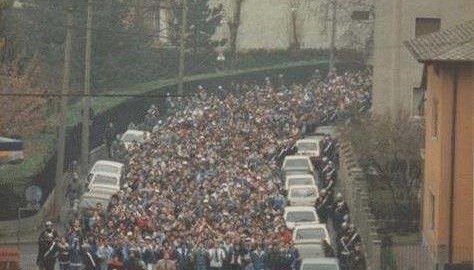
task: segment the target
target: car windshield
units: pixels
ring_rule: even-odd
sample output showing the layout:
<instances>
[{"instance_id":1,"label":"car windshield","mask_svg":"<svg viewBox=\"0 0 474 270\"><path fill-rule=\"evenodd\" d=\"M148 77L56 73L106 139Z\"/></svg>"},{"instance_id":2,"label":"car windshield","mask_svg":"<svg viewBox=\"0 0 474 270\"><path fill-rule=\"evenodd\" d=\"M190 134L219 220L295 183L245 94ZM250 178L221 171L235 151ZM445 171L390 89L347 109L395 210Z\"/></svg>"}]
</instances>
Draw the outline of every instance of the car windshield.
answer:
<instances>
[{"instance_id":1,"label":"car windshield","mask_svg":"<svg viewBox=\"0 0 474 270\"><path fill-rule=\"evenodd\" d=\"M297 146L298 150L307 151L317 151L318 149L318 144L314 142L302 142L297 144L299 145Z\"/></svg>"},{"instance_id":2,"label":"car windshield","mask_svg":"<svg viewBox=\"0 0 474 270\"><path fill-rule=\"evenodd\" d=\"M290 186L305 185L310 185L314 184L311 178L310 177L307 177L303 178L295 178L289 179L288 185Z\"/></svg>"},{"instance_id":3,"label":"car windshield","mask_svg":"<svg viewBox=\"0 0 474 270\"><path fill-rule=\"evenodd\" d=\"M137 134L129 133L125 133L122 138L122 141L129 142L138 141L136 142L143 143L144 141L143 134Z\"/></svg>"},{"instance_id":4,"label":"car windshield","mask_svg":"<svg viewBox=\"0 0 474 270\"><path fill-rule=\"evenodd\" d=\"M307 229L297 229L295 239L298 240L322 240L326 238L326 233L324 229L322 228L309 228Z\"/></svg>"},{"instance_id":5,"label":"car windshield","mask_svg":"<svg viewBox=\"0 0 474 270\"><path fill-rule=\"evenodd\" d=\"M119 168L115 166L104 164L96 164L94 167L93 172L99 172L112 173L114 174L119 173Z\"/></svg>"},{"instance_id":6,"label":"car windshield","mask_svg":"<svg viewBox=\"0 0 474 270\"><path fill-rule=\"evenodd\" d=\"M284 166L288 169L289 168L309 168L308 160L306 159L301 158L299 159L288 159L286 162L286 166Z\"/></svg>"},{"instance_id":7,"label":"car windshield","mask_svg":"<svg viewBox=\"0 0 474 270\"><path fill-rule=\"evenodd\" d=\"M314 188L292 188L290 192L290 197L295 198L299 198L312 197L316 196L316 189Z\"/></svg>"},{"instance_id":8,"label":"car windshield","mask_svg":"<svg viewBox=\"0 0 474 270\"><path fill-rule=\"evenodd\" d=\"M302 270L338 270L337 266L333 264L327 264L321 263L323 264L304 264L302 268Z\"/></svg>"},{"instance_id":9,"label":"car windshield","mask_svg":"<svg viewBox=\"0 0 474 270\"><path fill-rule=\"evenodd\" d=\"M312 222L316 221L316 218L313 212L309 211L297 211L293 212L289 212L286 217L286 220L289 222Z\"/></svg>"},{"instance_id":10,"label":"car windshield","mask_svg":"<svg viewBox=\"0 0 474 270\"><path fill-rule=\"evenodd\" d=\"M93 184L100 185L117 185L117 180L115 177L111 177L102 175L97 175L93 181Z\"/></svg>"}]
</instances>

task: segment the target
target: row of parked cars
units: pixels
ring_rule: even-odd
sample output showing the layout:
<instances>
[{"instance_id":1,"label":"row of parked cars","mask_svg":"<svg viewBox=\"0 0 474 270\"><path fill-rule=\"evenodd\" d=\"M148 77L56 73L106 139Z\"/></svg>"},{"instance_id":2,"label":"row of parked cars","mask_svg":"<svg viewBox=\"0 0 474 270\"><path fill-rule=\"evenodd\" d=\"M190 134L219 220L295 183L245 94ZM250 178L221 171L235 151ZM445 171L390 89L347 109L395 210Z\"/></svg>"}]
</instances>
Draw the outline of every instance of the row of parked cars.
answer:
<instances>
[{"instance_id":1,"label":"row of parked cars","mask_svg":"<svg viewBox=\"0 0 474 270\"><path fill-rule=\"evenodd\" d=\"M122 186L124 174L124 164L120 162L105 160L98 160L93 166L88 174L86 192L82 197L79 204L80 209L88 209L95 208L99 203L105 207L108 205L111 199L112 195L118 192ZM143 143L148 132L137 130L128 130L120 136L120 142L126 149L133 143L135 142L140 144Z\"/></svg>"},{"instance_id":2,"label":"row of parked cars","mask_svg":"<svg viewBox=\"0 0 474 270\"><path fill-rule=\"evenodd\" d=\"M326 127L321 127L316 130L314 134L297 141L295 145L295 153L284 158L281 168L281 174L287 197L287 206L284 210L284 217L287 227L293 230L293 243L298 250L301 260L300 270L313 270L317 269L334 270L340 270L337 258L327 258L325 252L325 245L331 245L331 240L328 229L326 224L320 222L314 206L319 194L320 183L318 173L315 166L318 166L322 158L320 146L322 141L330 128Z\"/></svg>"}]
</instances>

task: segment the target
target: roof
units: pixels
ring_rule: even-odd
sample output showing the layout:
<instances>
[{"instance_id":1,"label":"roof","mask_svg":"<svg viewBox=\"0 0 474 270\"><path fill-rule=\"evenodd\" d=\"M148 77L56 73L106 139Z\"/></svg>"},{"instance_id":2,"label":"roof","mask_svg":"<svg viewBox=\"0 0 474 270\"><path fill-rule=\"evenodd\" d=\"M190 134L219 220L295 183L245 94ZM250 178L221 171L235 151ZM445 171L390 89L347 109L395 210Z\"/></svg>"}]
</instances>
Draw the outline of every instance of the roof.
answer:
<instances>
[{"instance_id":1,"label":"roof","mask_svg":"<svg viewBox=\"0 0 474 270\"><path fill-rule=\"evenodd\" d=\"M288 175L286 178L287 180L294 179L309 178L314 180L314 176L310 174L296 174L294 175Z\"/></svg>"},{"instance_id":2,"label":"roof","mask_svg":"<svg viewBox=\"0 0 474 270\"><path fill-rule=\"evenodd\" d=\"M292 155L290 156L286 156L285 159L290 160L304 159L307 160L311 158L309 156L301 155Z\"/></svg>"},{"instance_id":3,"label":"roof","mask_svg":"<svg viewBox=\"0 0 474 270\"><path fill-rule=\"evenodd\" d=\"M124 164L119 162L112 161L106 160L99 160L93 165L95 166L97 164L109 165L111 166L120 167L120 168L124 166Z\"/></svg>"},{"instance_id":4,"label":"roof","mask_svg":"<svg viewBox=\"0 0 474 270\"><path fill-rule=\"evenodd\" d=\"M419 38L408 40L403 43L416 59L418 62L437 61L474 61L474 20L471 20L464 23L451 27L447 29L426 35Z\"/></svg>"},{"instance_id":5,"label":"roof","mask_svg":"<svg viewBox=\"0 0 474 270\"><path fill-rule=\"evenodd\" d=\"M300 229L309 229L318 228L316 229L322 228L327 230L327 228L326 224L313 224L309 225L299 225L295 226L295 230Z\"/></svg>"},{"instance_id":6,"label":"roof","mask_svg":"<svg viewBox=\"0 0 474 270\"><path fill-rule=\"evenodd\" d=\"M302 263L325 263L334 264L338 264L338 260L335 258L304 258L303 260L302 258Z\"/></svg>"},{"instance_id":7,"label":"roof","mask_svg":"<svg viewBox=\"0 0 474 270\"><path fill-rule=\"evenodd\" d=\"M289 207L285 207L284 210L285 212L302 211L306 211L315 212L315 208L310 206L287 206Z\"/></svg>"}]
</instances>

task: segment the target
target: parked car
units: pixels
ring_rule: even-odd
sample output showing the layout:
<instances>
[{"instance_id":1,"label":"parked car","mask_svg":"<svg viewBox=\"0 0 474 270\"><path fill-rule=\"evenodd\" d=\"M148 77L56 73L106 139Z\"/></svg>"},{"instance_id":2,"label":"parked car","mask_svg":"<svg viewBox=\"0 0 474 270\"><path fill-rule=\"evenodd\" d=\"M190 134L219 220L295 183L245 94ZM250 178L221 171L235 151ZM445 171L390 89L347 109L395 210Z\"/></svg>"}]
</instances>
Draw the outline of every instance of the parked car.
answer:
<instances>
[{"instance_id":1,"label":"parked car","mask_svg":"<svg viewBox=\"0 0 474 270\"><path fill-rule=\"evenodd\" d=\"M319 257L317 258L303 258L301 262L301 264L299 270L341 270L341 269L339 265L339 261L335 258L331 258Z\"/></svg>"},{"instance_id":2,"label":"parked car","mask_svg":"<svg viewBox=\"0 0 474 270\"><path fill-rule=\"evenodd\" d=\"M83 195L79 204L79 208L82 212L83 211L90 209L94 209L99 203L105 208L107 207L110 201L111 195L106 194L102 193L99 191L89 191Z\"/></svg>"},{"instance_id":3,"label":"parked car","mask_svg":"<svg viewBox=\"0 0 474 270\"><path fill-rule=\"evenodd\" d=\"M321 244L324 239L329 245L331 243L329 233L327 229L326 224L317 224L313 225L299 225L294 228L293 233L293 243L301 245L306 244Z\"/></svg>"},{"instance_id":4,"label":"parked car","mask_svg":"<svg viewBox=\"0 0 474 270\"><path fill-rule=\"evenodd\" d=\"M288 175L285 180L285 190L287 190L291 187L295 186L308 185L316 185L315 179L314 176L313 176L309 174L299 174L297 175Z\"/></svg>"},{"instance_id":5,"label":"parked car","mask_svg":"<svg viewBox=\"0 0 474 270\"><path fill-rule=\"evenodd\" d=\"M286 225L289 229L293 229L297 225L310 225L319 224L320 222L314 207L304 206L289 206L284 208L284 218Z\"/></svg>"},{"instance_id":6,"label":"parked car","mask_svg":"<svg viewBox=\"0 0 474 270\"><path fill-rule=\"evenodd\" d=\"M305 185L301 186L293 186L289 188L287 199L290 206L314 206L315 203L319 195L318 188L316 185Z\"/></svg>"},{"instance_id":7,"label":"parked car","mask_svg":"<svg viewBox=\"0 0 474 270\"><path fill-rule=\"evenodd\" d=\"M320 143L324 137L322 136L312 136L309 138L302 139L297 141L295 145L297 150L297 154L309 156L312 159L316 159L320 158Z\"/></svg>"},{"instance_id":8,"label":"parked car","mask_svg":"<svg viewBox=\"0 0 474 270\"><path fill-rule=\"evenodd\" d=\"M139 144L143 144L150 134L149 132L138 130L127 130L126 132L122 134L120 141L124 144L124 146L128 149L130 145L134 142L136 142Z\"/></svg>"},{"instance_id":9,"label":"parked car","mask_svg":"<svg viewBox=\"0 0 474 270\"><path fill-rule=\"evenodd\" d=\"M286 156L283 162L281 169L283 176L285 177L289 175L308 174L314 175L315 170L309 156L298 155L295 155L291 156Z\"/></svg>"},{"instance_id":10,"label":"parked car","mask_svg":"<svg viewBox=\"0 0 474 270\"><path fill-rule=\"evenodd\" d=\"M117 175L113 174L97 173L98 174L94 174L89 184L88 185L88 190L94 190L92 189L102 190L106 189L111 190L116 192L120 190L121 184L121 180Z\"/></svg>"},{"instance_id":11,"label":"parked car","mask_svg":"<svg viewBox=\"0 0 474 270\"><path fill-rule=\"evenodd\" d=\"M332 137L335 137L336 135L336 127L334 126L320 126L316 128L313 134L322 135L328 135Z\"/></svg>"},{"instance_id":12,"label":"parked car","mask_svg":"<svg viewBox=\"0 0 474 270\"><path fill-rule=\"evenodd\" d=\"M113 161L105 160L100 160L95 163L90 171L88 178L88 182L90 182L94 175L97 174L114 175L118 177L120 179L122 179L123 175L124 165L123 163Z\"/></svg>"}]
</instances>

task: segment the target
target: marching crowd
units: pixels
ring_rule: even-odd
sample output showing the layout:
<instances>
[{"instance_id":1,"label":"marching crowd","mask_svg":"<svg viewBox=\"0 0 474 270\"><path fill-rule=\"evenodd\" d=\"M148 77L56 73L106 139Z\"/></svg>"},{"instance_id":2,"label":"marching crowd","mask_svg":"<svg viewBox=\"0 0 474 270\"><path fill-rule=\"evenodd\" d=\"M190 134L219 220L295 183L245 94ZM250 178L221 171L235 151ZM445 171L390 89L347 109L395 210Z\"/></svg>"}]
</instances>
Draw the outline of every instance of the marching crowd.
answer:
<instances>
[{"instance_id":1,"label":"marching crowd","mask_svg":"<svg viewBox=\"0 0 474 270\"><path fill-rule=\"evenodd\" d=\"M289 270L298 268L298 252L292 243L290 230L286 228L282 213L286 203L279 174L279 165L285 154L289 153L296 140L320 125L346 118L352 110L367 110L370 106L371 77L369 71L355 71L341 74L331 73L323 78L317 71L307 85L292 84L287 86L282 80L273 82L267 77L262 84L244 82L219 88L214 93L199 86L194 95L167 98L167 117L159 117L158 108L153 106L148 110L142 127L150 132L143 144L134 143L127 149L114 149L114 158L126 161L127 168L124 187L111 198L109 205L100 205L79 214L71 221L71 226L65 235L59 236L50 223L39 239L38 265L49 270L58 261L61 269L87 269L230 270ZM362 269L363 257L360 247L360 238L350 222L349 210L340 194L333 195L337 169L337 157L336 142L328 136L323 142L323 161L318 170L322 180L321 194L315 206L322 220L329 218L333 223L338 235L336 253L328 249L327 256L338 255L346 269Z\"/></svg>"}]
</instances>

